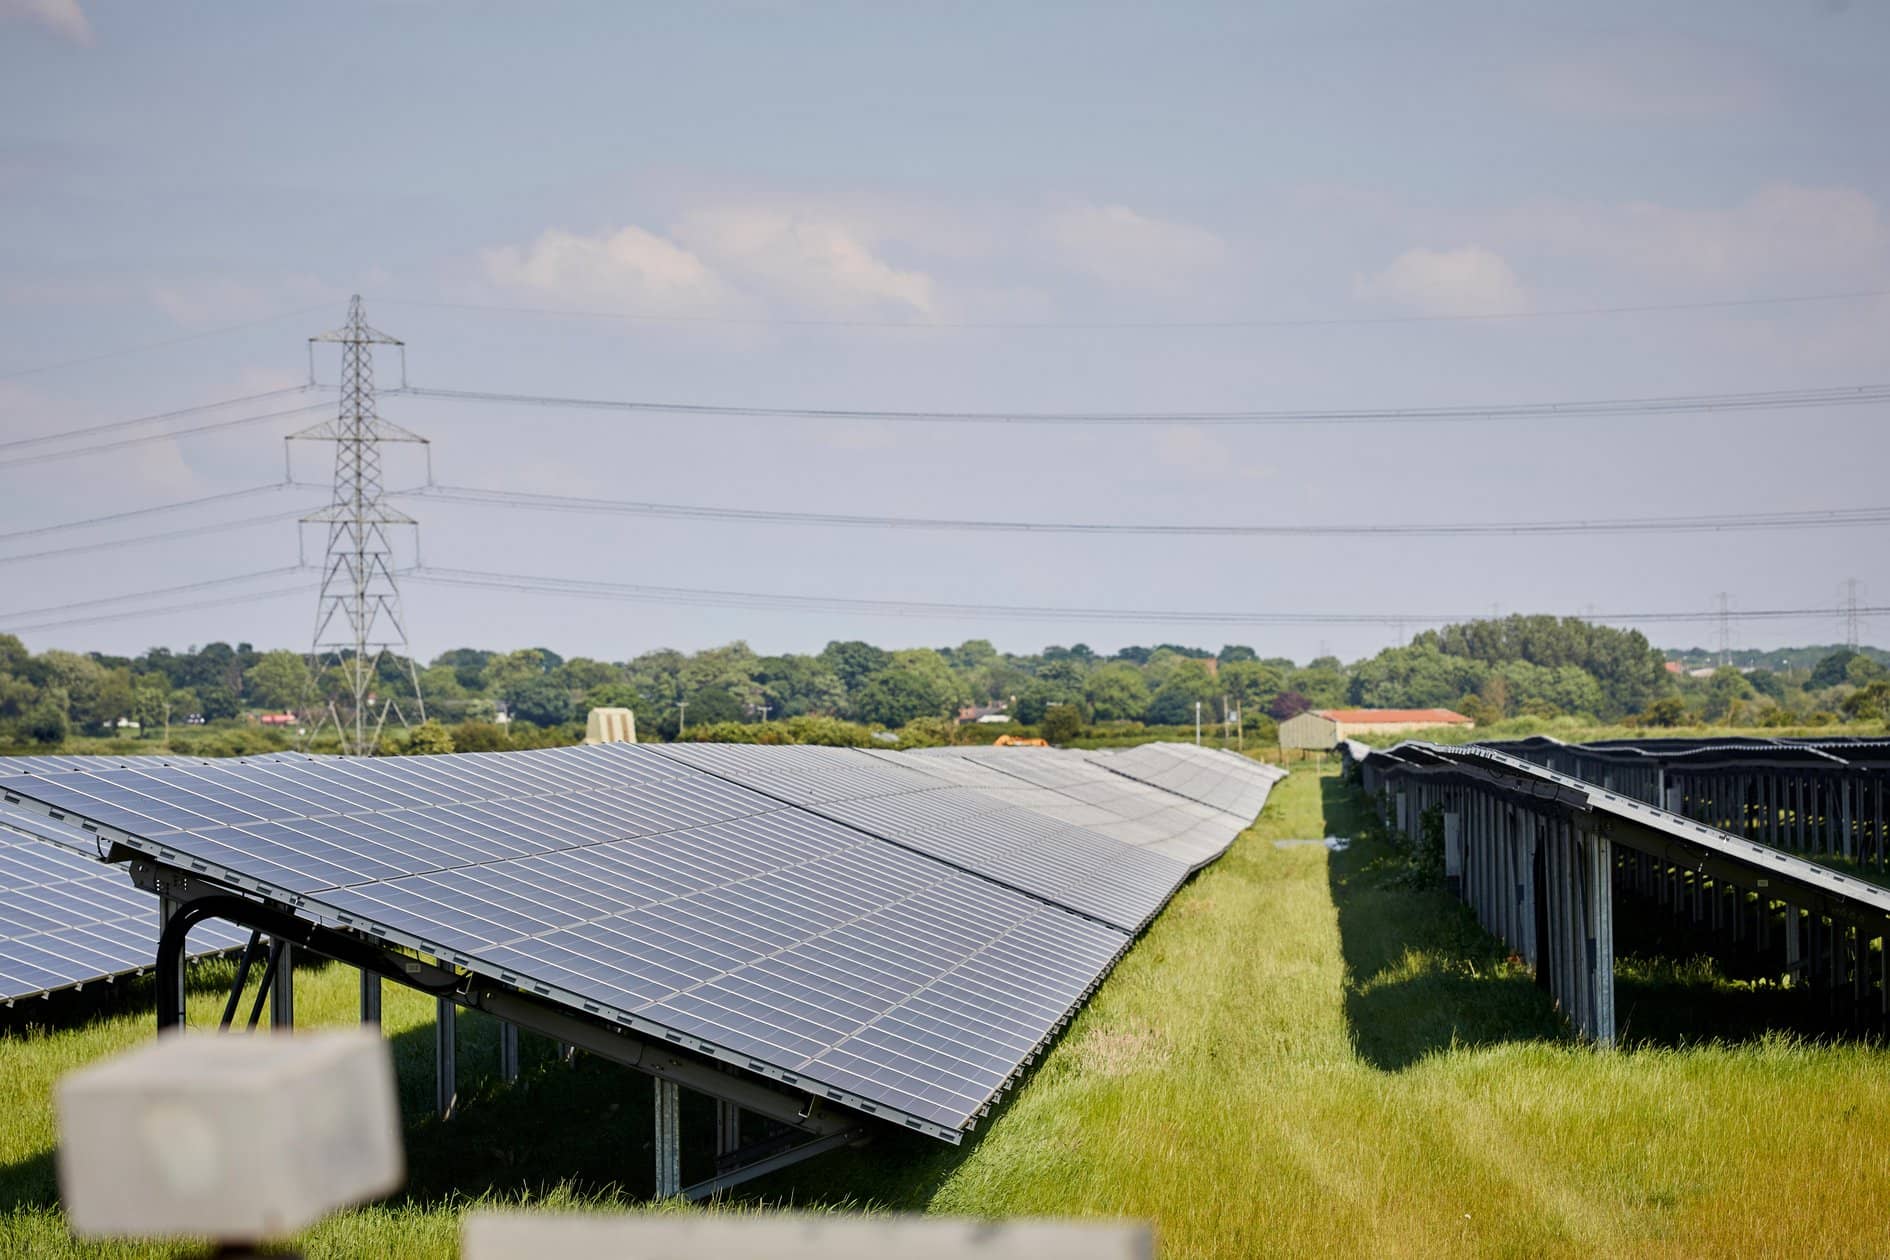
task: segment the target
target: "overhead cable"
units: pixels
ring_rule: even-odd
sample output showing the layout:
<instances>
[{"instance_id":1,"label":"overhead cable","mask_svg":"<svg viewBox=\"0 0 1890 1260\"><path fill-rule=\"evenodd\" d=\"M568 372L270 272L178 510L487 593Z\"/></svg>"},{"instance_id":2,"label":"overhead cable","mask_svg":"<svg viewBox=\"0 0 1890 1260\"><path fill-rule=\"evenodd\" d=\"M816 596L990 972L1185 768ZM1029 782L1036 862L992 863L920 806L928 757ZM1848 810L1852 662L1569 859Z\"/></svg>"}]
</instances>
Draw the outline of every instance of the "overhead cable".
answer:
<instances>
[{"instance_id":1,"label":"overhead cable","mask_svg":"<svg viewBox=\"0 0 1890 1260\"><path fill-rule=\"evenodd\" d=\"M220 401L202 404L151 415L0 442L0 451L63 442L144 425L161 423L209 411L310 392L315 386L299 385Z\"/></svg>"},{"instance_id":2,"label":"overhead cable","mask_svg":"<svg viewBox=\"0 0 1890 1260\"><path fill-rule=\"evenodd\" d=\"M788 511L592 498L441 484L395 495L454 503L527 510L669 518L764 525L790 525L953 532L1252 537L1344 537L1580 534L1584 533L1676 533L1825 528L1890 524L1890 506L1722 515L1435 523L1158 523L1021 521Z\"/></svg>"},{"instance_id":3,"label":"overhead cable","mask_svg":"<svg viewBox=\"0 0 1890 1260\"><path fill-rule=\"evenodd\" d=\"M10 370L0 374L0 380L8 379L91 363L210 338L282 321L323 309L328 305L323 303L256 319L221 326L171 338L128 346L81 357Z\"/></svg>"},{"instance_id":4,"label":"overhead cable","mask_svg":"<svg viewBox=\"0 0 1890 1260\"><path fill-rule=\"evenodd\" d=\"M409 580L441 585L494 589L666 605L835 612L905 617L994 618L1149 624L1272 625L1375 625L1432 624L1478 620L1481 614L1258 611L1205 611L1170 609L1120 609L887 600L688 588L555 578L418 565L409 574ZM1654 611L1582 614L1584 620L1641 623L1684 623L1713 621L1719 616L1716 611ZM1740 620L1784 620L1831 616L1831 608L1742 610ZM1890 612L1873 607L1860 613Z\"/></svg>"},{"instance_id":5,"label":"overhead cable","mask_svg":"<svg viewBox=\"0 0 1890 1260\"><path fill-rule=\"evenodd\" d=\"M220 421L179 429L173 429L74 448L0 459L0 469L37 464L98 454L164 440L230 430L331 409L332 404L324 401L306 406Z\"/></svg>"},{"instance_id":6,"label":"overhead cable","mask_svg":"<svg viewBox=\"0 0 1890 1260\"><path fill-rule=\"evenodd\" d=\"M228 533L233 530L299 519L317 510L321 505L310 505L280 512L186 527L124 538L110 539L10 555L0 555L0 565L106 551L178 539Z\"/></svg>"},{"instance_id":7,"label":"overhead cable","mask_svg":"<svg viewBox=\"0 0 1890 1260\"><path fill-rule=\"evenodd\" d=\"M408 386L405 392L414 397L453 401L659 414L748 418L996 425L1153 426L1286 426L1426 424L1748 412L1890 404L1890 383L1735 393L1661 396L1543 403L1459 405L1434 407L1227 411L970 411L780 407L605 399Z\"/></svg>"},{"instance_id":8,"label":"overhead cable","mask_svg":"<svg viewBox=\"0 0 1890 1260\"><path fill-rule=\"evenodd\" d=\"M129 510L90 518L16 530L0 534L0 543L47 534L94 527L199 507L209 504L227 502L290 488L293 483L278 482L145 508Z\"/></svg>"},{"instance_id":9,"label":"overhead cable","mask_svg":"<svg viewBox=\"0 0 1890 1260\"><path fill-rule=\"evenodd\" d=\"M33 620L47 616L110 605L123 604L252 582L306 571L306 566L290 565L187 584L180 584L62 604L0 613L0 625Z\"/></svg>"}]
</instances>

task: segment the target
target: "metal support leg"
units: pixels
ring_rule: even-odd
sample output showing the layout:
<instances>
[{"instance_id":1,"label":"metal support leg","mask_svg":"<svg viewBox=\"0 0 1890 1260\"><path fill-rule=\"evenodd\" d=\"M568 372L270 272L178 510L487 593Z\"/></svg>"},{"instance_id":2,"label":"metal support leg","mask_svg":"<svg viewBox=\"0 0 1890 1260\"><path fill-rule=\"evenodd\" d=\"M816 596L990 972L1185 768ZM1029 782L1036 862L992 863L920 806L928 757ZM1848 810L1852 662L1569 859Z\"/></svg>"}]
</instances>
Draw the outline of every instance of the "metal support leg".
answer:
<instances>
[{"instance_id":1,"label":"metal support leg","mask_svg":"<svg viewBox=\"0 0 1890 1260\"><path fill-rule=\"evenodd\" d=\"M262 933L253 930L239 960L237 970L232 982L219 1028L226 1031L231 1027L239 1008L241 998L254 963L261 953Z\"/></svg>"},{"instance_id":2,"label":"metal support leg","mask_svg":"<svg viewBox=\"0 0 1890 1260\"><path fill-rule=\"evenodd\" d=\"M362 970L359 977L359 986L360 1022L364 1025L380 1025L382 1017L382 980L380 976L368 971Z\"/></svg>"},{"instance_id":3,"label":"metal support leg","mask_svg":"<svg viewBox=\"0 0 1890 1260\"><path fill-rule=\"evenodd\" d=\"M456 1110L457 1094L456 1065L456 1005L450 998L436 998L436 1110L441 1120L450 1119Z\"/></svg>"},{"instance_id":4,"label":"metal support leg","mask_svg":"<svg viewBox=\"0 0 1890 1260\"><path fill-rule=\"evenodd\" d=\"M185 1023L185 976L181 963L171 972L159 971L160 983L158 997L160 1027L166 1026L167 1017L178 1027ZM178 903L161 895L158 899L158 924L160 936L178 907Z\"/></svg>"},{"instance_id":5,"label":"metal support leg","mask_svg":"<svg viewBox=\"0 0 1890 1260\"><path fill-rule=\"evenodd\" d=\"M741 1112L740 1107L719 1099L716 1104L716 1154L718 1158L726 1156L740 1149L740 1120Z\"/></svg>"},{"instance_id":6,"label":"metal support leg","mask_svg":"<svg viewBox=\"0 0 1890 1260\"><path fill-rule=\"evenodd\" d=\"M679 1124L680 1116L680 1087L674 1082L658 1079L653 1082L654 1094L654 1197L658 1199L673 1198L682 1191Z\"/></svg>"},{"instance_id":7,"label":"metal support leg","mask_svg":"<svg viewBox=\"0 0 1890 1260\"><path fill-rule=\"evenodd\" d=\"M270 1020L272 1029L284 1031L292 1030L294 1023L294 958L295 948L291 943L284 941L280 943L280 955L272 983L270 999Z\"/></svg>"},{"instance_id":8,"label":"metal support leg","mask_svg":"<svg viewBox=\"0 0 1890 1260\"><path fill-rule=\"evenodd\" d=\"M519 1075L519 1031L517 1026L508 1022L500 1021L499 1026L499 1073L502 1080L508 1083L516 1081Z\"/></svg>"}]
</instances>

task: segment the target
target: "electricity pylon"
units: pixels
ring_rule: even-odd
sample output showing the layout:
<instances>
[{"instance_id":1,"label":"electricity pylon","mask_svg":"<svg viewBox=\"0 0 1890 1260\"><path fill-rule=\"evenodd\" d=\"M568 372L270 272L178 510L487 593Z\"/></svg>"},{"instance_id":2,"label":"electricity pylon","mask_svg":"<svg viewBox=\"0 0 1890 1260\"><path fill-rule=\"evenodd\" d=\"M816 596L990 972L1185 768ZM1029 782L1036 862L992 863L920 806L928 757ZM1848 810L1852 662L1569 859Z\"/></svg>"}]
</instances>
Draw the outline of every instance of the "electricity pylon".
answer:
<instances>
[{"instance_id":1,"label":"electricity pylon","mask_svg":"<svg viewBox=\"0 0 1890 1260\"><path fill-rule=\"evenodd\" d=\"M378 698L374 690L382 657L391 651L406 663L420 720L426 715L404 626L389 528L418 522L384 502L381 443L389 442L426 444L426 439L378 417L372 346L404 344L366 324L361 297L352 297L345 326L309 339L311 343L330 342L342 345L339 410L337 416L287 439L335 442L333 496L330 504L300 520L329 526L309 667L311 689L331 667L343 677L342 694L329 697L307 724L307 742L332 723L345 754L366 755L373 753L390 712L406 727L408 718L392 697Z\"/></svg>"}]
</instances>

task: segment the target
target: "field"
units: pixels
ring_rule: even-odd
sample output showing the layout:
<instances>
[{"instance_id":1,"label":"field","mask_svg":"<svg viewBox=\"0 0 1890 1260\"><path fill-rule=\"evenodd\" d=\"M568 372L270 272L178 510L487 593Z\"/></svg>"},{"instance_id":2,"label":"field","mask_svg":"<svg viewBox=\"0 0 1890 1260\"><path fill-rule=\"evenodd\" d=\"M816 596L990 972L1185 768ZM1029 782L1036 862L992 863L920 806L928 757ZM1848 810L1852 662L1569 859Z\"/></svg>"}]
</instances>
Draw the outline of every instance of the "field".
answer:
<instances>
[{"instance_id":1,"label":"field","mask_svg":"<svg viewBox=\"0 0 1890 1260\"><path fill-rule=\"evenodd\" d=\"M897 1135L755 1183L736 1204L998 1215L1123 1214L1155 1220L1166 1258L1268 1255L1879 1255L1890 1253L1890 1052L1858 1044L1816 1045L1763 1029L1790 1012L1789 995L1728 986L1705 963L1623 959L1621 1001L1628 1048L1600 1053L1566 1040L1542 993L1444 893L1410 886L1394 856L1376 845L1274 847L1273 839L1356 834L1360 820L1349 792L1330 774L1299 771L1278 789L1266 813L1223 860L1185 887L1016 1095L961 1149ZM647 1083L590 1060L567 1068L527 1038L525 1081L509 1090L475 1074L496 1061L490 1024L461 1019L463 1114L445 1126L425 1117L431 1100L431 1003L390 990L385 1014L402 1070L412 1176L406 1196L328 1223L301 1242L309 1256L451 1255L456 1213L477 1197L594 1207L633 1206L649 1179ZM67 1242L53 1198L51 1086L59 1071L147 1036L149 997L135 985L49 1032L15 1021L0 1034L0 1255L94 1255ZM304 1023L352 1017L353 973L310 970L297 991ZM192 1021L213 1021L220 965L207 966ZM130 1246L100 1255L185 1254ZM706 1107L684 1119L706 1131Z\"/></svg>"}]
</instances>

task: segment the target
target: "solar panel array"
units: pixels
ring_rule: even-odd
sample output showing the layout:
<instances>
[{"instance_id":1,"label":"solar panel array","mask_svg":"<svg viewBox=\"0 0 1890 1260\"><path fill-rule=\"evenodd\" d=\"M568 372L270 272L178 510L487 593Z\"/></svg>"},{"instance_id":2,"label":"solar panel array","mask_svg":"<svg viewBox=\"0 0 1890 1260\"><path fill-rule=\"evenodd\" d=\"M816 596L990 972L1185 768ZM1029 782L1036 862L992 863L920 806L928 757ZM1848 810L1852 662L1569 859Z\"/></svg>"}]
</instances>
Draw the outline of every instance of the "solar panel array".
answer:
<instances>
[{"instance_id":1,"label":"solar panel array","mask_svg":"<svg viewBox=\"0 0 1890 1260\"><path fill-rule=\"evenodd\" d=\"M1025 808L987 792L940 781L918 767L890 764L844 748L683 743L651 746L664 755L885 839L1133 933L1159 909L1189 872L1186 864Z\"/></svg>"},{"instance_id":2,"label":"solar panel array","mask_svg":"<svg viewBox=\"0 0 1890 1260\"><path fill-rule=\"evenodd\" d=\"M958 1137L1080 1003L1190 870L1189 863L1044 814L959 779L1028 795L1050 790L966 759L956 779L909 757L807 747L601 745L537 751L381 759L289 759L87 770L0 780L5 800L51 812L54 827L85 820L114 841L176 868L294 906L301 915L391 942L950 1141Z\"/></svg>"},{"instance_id":3,"label":"solar panel array","mask_svg":"<svg viewBox=\"0 0 1890 1260\"><path fill-rule=\"evenodd\" d=\"M0 809L0 1005L139 972L152 966L158 933L157 901L129 884L122 873L77 850L91 851L91 837L40 817L10 809ZM242 942L238 932L222 924L212 924L194 935L192 943L200 953L232 948Z\"/></svg>"},{"instance_id":4,"label":"solar panel array","mask_svg":"<svg viewBox=\"0 0 1890 1260\"><path fill-rule=\"evenodd\" d=\"M1113 771L1191 799L1248 821L1262 808L1273 784L1285 776L1285 771L1230 752L1177 743L1154 743L1092 756L1093 760Z\"/></svg>"},{"instance_id":5,"label":"solar panel array","mask_svg":"<svg viewBox=\"0 0 1890 1260\"><path fill-rule=\"evenodd\" d=\"M1107 769L1107 756L1094 760L1082 753L1050 749L984 746L929 750L917 760L926 771L937 773L947 767L972 769L980 778L976 786L1133 845L1163 854L1195 869L1221 855L1252 818L1241 819L1201 803Z\"/></svg>"}]
</instances>

